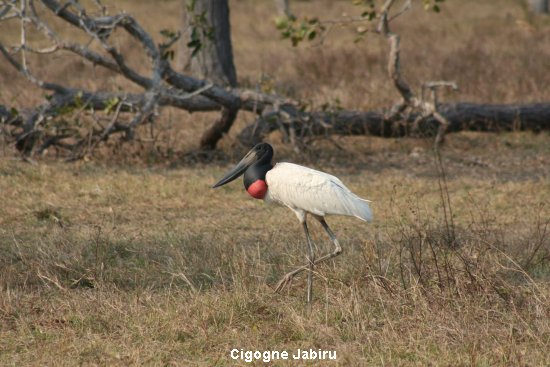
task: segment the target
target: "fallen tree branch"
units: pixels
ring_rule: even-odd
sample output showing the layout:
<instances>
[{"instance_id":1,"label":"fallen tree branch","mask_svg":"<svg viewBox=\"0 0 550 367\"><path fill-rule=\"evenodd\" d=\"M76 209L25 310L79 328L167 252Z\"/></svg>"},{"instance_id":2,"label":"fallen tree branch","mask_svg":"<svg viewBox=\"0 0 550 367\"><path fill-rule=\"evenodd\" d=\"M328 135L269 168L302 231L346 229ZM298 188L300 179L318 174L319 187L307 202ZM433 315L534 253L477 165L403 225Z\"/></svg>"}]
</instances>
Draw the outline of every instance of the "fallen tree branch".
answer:
<instances>
[{"instance_id":1,"label":"fallen tree branch","mask_svg":"<svg viewBox=\"0 0 550 367\"><path fill-rule=\"evenodd\" d=\"M436 137L440 124L435 115L418 121L419 114L410 114L404 122L397 122L387 118L389 108L385 111L347 111L321 112L306 114L300 118L310 121L308 125L302 124L295 125L296 132L301 135L307 128L307 134L314 136L320 136L328 134L347 135L364 135L388 138L395 138L413 135L427 137ZM448 123L446 133L464 131L497 132L512 131L550 131L550 103L509 105L462 103L454 104L439 104L438 114L442 115ZM262 118L244 128L237 137L244 145L251 145L261 141L270 133L280 129L278 120L274 118ZM410 125L416 122L418 125L413 133Z\"/></svg>"}]
</instances>

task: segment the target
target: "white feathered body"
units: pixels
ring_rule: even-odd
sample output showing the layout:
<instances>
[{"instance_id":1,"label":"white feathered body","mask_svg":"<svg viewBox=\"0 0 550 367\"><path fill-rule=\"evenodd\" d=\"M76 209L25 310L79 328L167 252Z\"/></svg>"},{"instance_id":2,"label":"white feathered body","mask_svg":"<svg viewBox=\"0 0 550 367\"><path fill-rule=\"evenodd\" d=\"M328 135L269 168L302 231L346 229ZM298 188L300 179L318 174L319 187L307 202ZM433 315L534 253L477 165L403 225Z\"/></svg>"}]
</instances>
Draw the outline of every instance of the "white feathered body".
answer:
<instances>
[{"instance_id":1,"label":"white feathered body","mask_svg":"<svg viewBox=\"0 0 550 367\"><path fill-rule=\"evenodd\" d=\"M338 178L326 173L302 166L290 163L277 163L266 175L266 181L268 189L264 199L268 203L274 203L288 207L294 211L301 221L305 218L307 212L317 216L336 215L353 216L366 221L372 221L372 215L368 200L360 198L349 190Z\"/></svg>"}]
</instances>

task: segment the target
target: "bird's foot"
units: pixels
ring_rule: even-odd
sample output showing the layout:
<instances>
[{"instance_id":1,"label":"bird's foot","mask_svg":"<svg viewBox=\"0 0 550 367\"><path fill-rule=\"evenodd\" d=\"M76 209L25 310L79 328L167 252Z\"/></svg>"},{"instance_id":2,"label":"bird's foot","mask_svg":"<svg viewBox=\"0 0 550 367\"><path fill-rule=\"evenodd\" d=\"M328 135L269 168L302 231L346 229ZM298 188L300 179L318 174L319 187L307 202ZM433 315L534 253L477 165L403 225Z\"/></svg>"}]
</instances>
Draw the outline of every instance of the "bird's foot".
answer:
<instances>
[{"instance_id":1,"label":"bird's foot","mask_svg":"<svg viewBox=\"0 0 550 367\"><path fill-rule=\"evenodd\" d=\"M287 274L286 274L278 283L275 289L276 294L277 293L281 291L288 285L292 282L293 279L296 274L295 272L291 272Z\"/></svg>"}]
</instances>

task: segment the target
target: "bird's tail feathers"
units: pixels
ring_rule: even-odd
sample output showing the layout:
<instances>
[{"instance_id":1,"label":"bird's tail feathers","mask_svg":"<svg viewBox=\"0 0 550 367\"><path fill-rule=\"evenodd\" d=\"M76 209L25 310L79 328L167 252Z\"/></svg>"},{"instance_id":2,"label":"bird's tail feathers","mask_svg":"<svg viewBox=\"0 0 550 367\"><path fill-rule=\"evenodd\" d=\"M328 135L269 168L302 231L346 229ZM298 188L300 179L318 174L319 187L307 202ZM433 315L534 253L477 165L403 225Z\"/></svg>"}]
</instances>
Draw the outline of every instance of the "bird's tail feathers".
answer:
<instances>
[{"instance_id":1,"label":"bird's tail feathers","mask_svg":"<svg viewBox=\"0 0 550 367\"><path fill-rule=\"evenodd\" d=\"M368 203L371 201L364 199L358 197L359 200L355 202L354 209L354 213L355 217L368 222L371 222L373 218L372 212L370 207Z\"/></svg>"}]
</instances>

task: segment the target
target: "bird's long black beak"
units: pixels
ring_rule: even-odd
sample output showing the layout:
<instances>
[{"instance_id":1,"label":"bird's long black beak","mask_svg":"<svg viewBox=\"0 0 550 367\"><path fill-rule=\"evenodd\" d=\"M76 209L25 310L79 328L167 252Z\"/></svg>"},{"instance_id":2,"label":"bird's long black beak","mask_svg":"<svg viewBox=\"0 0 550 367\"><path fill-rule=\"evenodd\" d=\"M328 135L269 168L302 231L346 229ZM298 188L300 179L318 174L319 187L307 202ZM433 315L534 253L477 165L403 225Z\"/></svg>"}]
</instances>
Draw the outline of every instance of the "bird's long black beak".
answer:
<instances>
[{"instance_id":1,"label":"bird's long black beak","mask_svg":"<svg viewBox=\"0 0 550 367\"><path fill-rule=\"evenodd\" d=\"M259 158L257 153L253 150L250 150L245 156L238 164L234 167L221 179L211 188L215 188L226 184L234 180L243 174L249 166L256 162Z\"/></svg>"}]
</instances>

